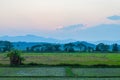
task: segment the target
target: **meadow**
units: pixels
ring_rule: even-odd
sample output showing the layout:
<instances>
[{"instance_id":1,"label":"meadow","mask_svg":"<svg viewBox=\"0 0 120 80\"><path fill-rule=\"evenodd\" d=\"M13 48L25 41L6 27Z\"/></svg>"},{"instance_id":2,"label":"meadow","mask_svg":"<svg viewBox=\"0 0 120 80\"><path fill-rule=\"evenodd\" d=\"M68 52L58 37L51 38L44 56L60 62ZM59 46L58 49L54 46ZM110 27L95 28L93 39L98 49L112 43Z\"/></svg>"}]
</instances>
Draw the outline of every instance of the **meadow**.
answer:
<instances>
[{"instance_id":1,"label":"meadow","mask_svg":"<svg viewBox=\"0 0 120 80\"><path fill-rule=\"evenodd\" d=\"M0 70L0 80L62 80L60 79L65 80L120 80L120 75L119 77L120 72L120 68L82 68L66 67L32 67L34 68L29 67L23 68L25 67L1 67Z\"/></svg>"},{"instance_id":2,"label":"meadow","mask_svg":"<svg viewBox=\"0 0 120 80\"><path fill-rule=\"evenodd\" d=\"M120 78L0 78L0 80L120 80Z\"/></svg>"},{"instance_id":3,"label":"meadow","mask_svg":"<svg viewBox=\"0 0 120 80\"><path fill-rule=\"evenodd\" d=\"M81 65L89 65L87 66L94 65L111 65L120 66L120 54L118 53L23 53L21 54L25 59L26 60L22 63L26 64L33 63L39 64L52 65L57 65L64 64L73 65L75 64L78 65L76 64ZM6 56L6 53L1 53L0 56L0 64L7 65L9 65L9 59L4 57Z\"/></svg>"},{"instance_id":4,"label":"meadow","mask_svg":"<svg viewBox=\"0 0 120 80\"><path fill-rule=\"evenodd\" d=\"M24 65L28 65L26 66L14 67L10 67L9 64L9 58L6 58L6 53L1 53L0 56L0 80L120 80L120 54L118 53L21 53L21 56L25 58L25 61L23 61ZM87 67L93 65L103 65L102 67L95 67L97 66L91 67ZM119 66L117 67L105 67L103 68L104 65L114 66ZM81 67L81 65L84 65L84 67ZM31 66L27 66L30 65L31 63Z\"/></svg>"}]
</instances>

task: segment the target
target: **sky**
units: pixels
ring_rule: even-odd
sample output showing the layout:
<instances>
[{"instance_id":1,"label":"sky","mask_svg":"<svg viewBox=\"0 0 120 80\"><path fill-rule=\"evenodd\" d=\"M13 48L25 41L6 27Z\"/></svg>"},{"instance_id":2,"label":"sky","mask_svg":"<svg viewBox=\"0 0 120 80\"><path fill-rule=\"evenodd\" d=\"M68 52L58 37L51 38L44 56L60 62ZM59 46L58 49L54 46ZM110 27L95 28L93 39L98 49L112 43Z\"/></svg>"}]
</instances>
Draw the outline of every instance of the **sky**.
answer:
<instances>
[{"instance_id":1,"label":"sky","mask_svg":"<svg viewBox=\"0 0 120 80\"><path fill-rule=\"evenodd\" d=\"M8 35L11 36L25 35L30 34L40 36L53 38L60 39L66 39L85 40L93 40L91 41L98 40L120 40L120 0L0 0L0 36Z\"/></svg>"}]
</instances>

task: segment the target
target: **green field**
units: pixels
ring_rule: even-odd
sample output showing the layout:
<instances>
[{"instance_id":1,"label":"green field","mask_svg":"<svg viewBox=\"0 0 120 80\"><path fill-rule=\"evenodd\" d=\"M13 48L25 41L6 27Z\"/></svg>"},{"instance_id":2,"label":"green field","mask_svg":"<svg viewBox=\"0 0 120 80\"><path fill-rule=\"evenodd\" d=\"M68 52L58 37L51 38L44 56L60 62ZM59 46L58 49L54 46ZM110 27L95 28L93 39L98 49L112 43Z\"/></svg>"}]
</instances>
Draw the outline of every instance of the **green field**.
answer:
<instances>
[{"instance_id":1,"label":"green field","mask_svg":"<svg viewBox=\"0 0 120 80\"><path fill-rule=\"evenodd\" d=\"M0 80L120 80L120 78L0 78Z\"/></svg>"},{"instance_id":2,"label":"green field","mask_svg":"<svg viewBox=\"0 0 120 80\"><path fill-rule=\"evenodd\" d=\"M26 60L22 63L26 64L30 63L45 64L52 65L67 64L72 64L87 65L96 65L100 64L111 65L120 65L120 54L118 53L23 53L22 55ZM6 54L1 53L0 56L0 64L9 64L9 60L8 58L4 58Z\"/></svg>"},{"instance_id":3,"label":"green field","mask_svg":"<svg viewBox=\"0 0 120 80\"><path fill-rule=\"evenodd\" d=\"M108 77L115 76L113 77L118 76L120 76L120 68L83 68L67 67L0 67L0 76L8 76L12 77L17 76L23 76L21 77L27 76L31 76L35 77L42 76L40 77L46 76L51 77L49 76L58 77L67 77L65 76L70 77L79 77L83 76L84 78L84 76L93 77Z\"/></svg>"},{"instance_id":4,"label":"green field","mask_svg":"<svg viewBox=\"0 0 120 80\"><path fill-rule=\"evenodd\" d=\"M0 72L0 80L120 80L120 70L119 66L118 68L94 68L96 67L90 68L83 68L79 66L58 66L50 67L46 65L53 65L68 64L72 64L72 65L76 64L80 65L84 65L88 66L101 64L102 65L111 65L120 66L120 54L118 53L23 53L20 55L26 59L23 63L26 64L35 63L40 64L44 64L47 66L27 67L8 67L9 65L9 58L5 58L6 54L7 53L1 53L0 56L0 65L1 63ZM4 65L6 66L1 66Z\"/></svg>"},{"instance_id":5,"label":"green field","mask_svg":"<svg viewBox=\"0 0 120 80\"><path fill-rule=\"evenodd\" d=\"M66 67L36 67L32 68L28 67L30 68L26 67L27 68L23 67L24 68L20 67L0 67L0 80L120 80L120 68L82 68Z\"/></svg>"}]
</instances>

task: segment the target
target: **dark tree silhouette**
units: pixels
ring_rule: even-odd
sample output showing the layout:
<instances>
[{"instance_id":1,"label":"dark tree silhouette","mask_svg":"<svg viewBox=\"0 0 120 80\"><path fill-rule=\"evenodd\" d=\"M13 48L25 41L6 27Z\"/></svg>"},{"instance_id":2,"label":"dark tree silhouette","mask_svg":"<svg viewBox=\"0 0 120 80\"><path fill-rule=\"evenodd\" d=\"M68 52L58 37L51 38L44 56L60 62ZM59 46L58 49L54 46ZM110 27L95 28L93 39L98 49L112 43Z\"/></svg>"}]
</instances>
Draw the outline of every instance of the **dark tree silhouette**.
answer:
<instances>
[{"instance_id":1,"label":"dark tree silhouette","mask_svg":"<svg viewBox=\"0 0 120 80\"><path fill-rule=\"evenodd\" d=\"M67 44L65 44L64 47L64 51L67 52L74 52L74 47L73 49L74 45L75 44L69 43Z\"/></svg>"},{"instance_id":2,"label":"dark tree silhouette","mask_svg":"<svg viewBox=\"0 0 120 80\"><path fill-rule=\"evenodd\" d=\"M13 47L12 43L8 41L0 41L0 52L3 52L10 51Z\"/></svg>"},{"instance_id":3,"label":"dark tree silhouette","mask_svg":"<svg viewBox=\"0 0 120 80\"><path fill-rule=\"evenodd\" d=\"M87 47L82 43L78 43L80 44L77 44L77 46L80 50L80 52L84 52L87 51Z\"/></svg>"},{"instance_id":4,"label":"dark tree silhouette","mask_svg":"<svg viewBox=\"0 0 120 80\"><path fill-rule=\"evenodd\" d=\"M112 45L112 51L114 52L118 52L119 50L118 44L116 43Z\"/></svg>"},{"instance_id":5,"label":"dark tree silhouette","mask_svg":"<svg viewBox=\"0 0 120 80\"><path fill-rule=\"evenodd\" d=\"M109 50L108 51L109 47L109 46L102 43L98 43L100 44L96 45L96 51L104 52L108 52Z\"/></svg>"}]
</instances>

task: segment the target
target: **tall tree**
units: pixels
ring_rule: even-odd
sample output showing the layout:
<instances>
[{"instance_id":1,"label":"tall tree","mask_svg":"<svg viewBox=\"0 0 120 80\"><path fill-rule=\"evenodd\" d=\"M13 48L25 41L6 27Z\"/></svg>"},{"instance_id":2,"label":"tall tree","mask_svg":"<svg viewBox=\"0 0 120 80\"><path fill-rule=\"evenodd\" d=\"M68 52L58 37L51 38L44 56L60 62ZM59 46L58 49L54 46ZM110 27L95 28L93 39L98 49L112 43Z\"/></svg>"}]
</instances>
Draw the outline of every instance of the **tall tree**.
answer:
<instances>
[{"instance_id":1,"label":"tall tree","mask_svg":"<svg viewBox=\"0 0 120 80\"><path fill-rule=\"evenodd\" d=\"M109 46L102 43L98 43L100 44L96 45L96 51L104 52L108 52L109 50Z\"/></svg>"},{"instance_id":2,"label":"tall tree","mask_svg":"<svg viewBox=\"0 0 120 80\"><path fill-rule=\"evenodd\" d=\"M3 52L10 51L13 47L12 43L8 41L0 41L0 51Z\"/></svg>"},{"instance_id":3,"label":"tall tree","mask_svg":"<svg viewBox=\"0 0 120 80\"><path fill-rule=\"evenodd\" d=\"M118 44L116 43L112 45L112 51L114 52L118 52L119 50Z\"/></svg>"},{"instance_id":4,"label":"tall tree","mask_svg":"<svg viewBox=\"0 0 120 80\"><path fill-rule=\"evenodd\" d=\"M69 43L67 44L65 44L64 47L64 51L69 52L74 52L74 47L73 49L74 45L75 44Z\"/></svg>"},{"instance_id":5,"label":"tall tree","mask_svg":"<svg viewBox=\"0 0 120 80\"><path fill-rule=\"evenodd\" d=\"M87 51L87 47L82 43L78 43L80 44L77 44L78 49L79 47L80 52L83 51L83 52Z\"/></svg>"}]
</instances>

